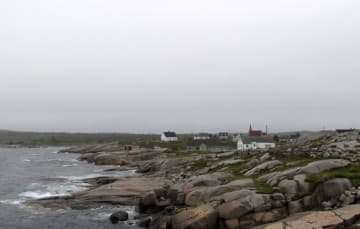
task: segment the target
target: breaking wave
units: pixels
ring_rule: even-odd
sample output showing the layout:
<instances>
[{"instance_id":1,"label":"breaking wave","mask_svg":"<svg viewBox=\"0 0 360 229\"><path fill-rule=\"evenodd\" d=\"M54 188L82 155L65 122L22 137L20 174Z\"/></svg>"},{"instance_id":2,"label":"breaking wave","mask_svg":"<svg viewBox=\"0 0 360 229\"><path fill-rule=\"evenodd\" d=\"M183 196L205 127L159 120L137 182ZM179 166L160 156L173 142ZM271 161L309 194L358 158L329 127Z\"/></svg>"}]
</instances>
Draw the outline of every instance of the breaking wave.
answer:
<instances>
[{"instance_id":1,"label":"breaking wave","mask_svg":"<svg viewBox=\"0 0 360 229\"><path fill-rule=\"evenodd\" d=\"M50 182L52 183L33 183L26 187L26 191L23 192L19 194L19 196L28 199L36 199L57 196L67 196L74 192L83 191L89 188L89 184L84 183L80 182L75 183L67 181L64 182L60 183Z\"/></svg>"}]
</instances>

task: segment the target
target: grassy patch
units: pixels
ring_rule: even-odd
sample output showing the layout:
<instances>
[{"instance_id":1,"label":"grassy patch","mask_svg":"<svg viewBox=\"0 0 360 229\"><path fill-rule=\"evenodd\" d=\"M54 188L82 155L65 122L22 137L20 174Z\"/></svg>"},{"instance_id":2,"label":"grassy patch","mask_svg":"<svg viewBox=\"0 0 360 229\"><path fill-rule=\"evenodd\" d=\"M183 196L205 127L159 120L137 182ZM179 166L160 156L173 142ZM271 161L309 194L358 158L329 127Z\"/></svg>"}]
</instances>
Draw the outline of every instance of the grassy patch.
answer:
<instances>
[{"instance_id":1,"label":"grassy patch","mask_svg":"<svg viewBox=\"0 0 360 229\"><path fill-rule=\"evenodd\" d=\"M236 164L226 166L225 170L221 170L223 169L223 166L221 166L213 170L213 172L216 172L220 170L233 174L235 176L243 176L243 173L241 173L243 170L248 168L248 167L245 162L241 162Z\"/></svg>"},{"instance_id":2,"label":"grassy patch","mask_svg":"<svg viewBox=\"0 0 360 229\"><path fill-rule=\"evenodd\" d=\"M258 174L254 175L255 179L256 178L263 176L267 174L276 172L280 172L291 169L305 166L311 162L315 161L317 160L312 158L296 157L289 157L285 158L285 157L283 158L277 158L277 160L279 160L283 162L283 164L278 166L274 168L273 169L260 171ZM292 162L299 162L289 166L286 165L286 164Z\"/></svg>"},{"instance_id":3,"label":"grassy patch","mask_svg":"<svg viewBox=\"0 0 360 229\"><path fill-rule=\"evenodd\" d=\"M264 182L256 181L255 179L254 184L255 188L258 193L267 194L271 194L275 192L275 191L272 186Z\"/></svg>"},{"instance_id":4,"label":"grassy patch","mask_svg":"<svg viewBox=\"0 0 360 229\"><path fill-rule=\"evenodd\" d=\"M174 158L172 157L177 157L181 158L182 157L186 157L191 156L191 153L187 152L177 151L170 150L166 150L164 153L167 157Z\"/></svg>"},{"instance_id":5,"label":"grassy patch","mask_svg":"<svg viewBox=\"0 0 360 229\"><path fill-rule=\"evenodd\" d=\"M312 188L314 189L319 183L335 178L348 178L352 183L354 187L360 186L360 164L353 164L355 165L350 165L346 167L329 170L318 173L312 174L308 174L306 180L310 183Z\"/></svg>"},{"instance_id":6,"label":"grassy patch","mask_svg":"<svg viewBox=\"0 0 360 229\"><path fill-rule=\"evenodd\" d=\"M194 161L192 165L191 166L191 170L194 171L200 170L208 166L208 162L210 161L203 159L198 160Z\"/></svg>"},{"instance_id":7,"label":"grassy patch","mask_svg":"<svg viewBox=\"0 0 360 229\"><path fill-rule=\"evenodd\" d=\"M242 175L235 175L225 179L225 183L228 183L236 180L247 179L250 177L245 177L245 176L241 174Z\"/></svg>"},{"instance_id":8,"label":"grassy patch","mask_svg":"<svg viewBox=\"0 0 360 229\"><path fill-rule=\"evenodd\" d=\"M271 194L275 192L276 190L270 185L264 182L257 181L256 179L252 179L254 180L254 188L255 188L257 193L267 194ZM248 177L241 175L236 175L229 178L227 178L225 182L228 183L236 180L247 179L251 178L252 177Z\"/></svg>"}]
</instances>

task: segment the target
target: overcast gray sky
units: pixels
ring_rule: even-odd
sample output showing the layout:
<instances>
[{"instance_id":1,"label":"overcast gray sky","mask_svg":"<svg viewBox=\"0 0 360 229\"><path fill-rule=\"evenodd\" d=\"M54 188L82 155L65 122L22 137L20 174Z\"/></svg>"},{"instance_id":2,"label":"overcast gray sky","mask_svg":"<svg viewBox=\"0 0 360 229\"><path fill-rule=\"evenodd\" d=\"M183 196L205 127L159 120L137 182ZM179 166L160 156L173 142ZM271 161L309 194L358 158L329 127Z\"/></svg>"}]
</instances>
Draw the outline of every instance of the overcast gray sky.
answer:
<instances>
[{"instance_id":1,"label":"overcast gray sky","mask_svg":"<svg viewBox=\"0 0 360 229\"><path fill-rule=\"evenodd\" d=\"M263 128L267 123L273 131L333 128L360 127L360 0L340 0L250 0L184 0L178 1L160 0L1 0L0 8L0 129L48 131L83 131L158 132L169 129L181 132L208 131L245 131L251 121L256 128Z\"/></svg>"}]
</instances>

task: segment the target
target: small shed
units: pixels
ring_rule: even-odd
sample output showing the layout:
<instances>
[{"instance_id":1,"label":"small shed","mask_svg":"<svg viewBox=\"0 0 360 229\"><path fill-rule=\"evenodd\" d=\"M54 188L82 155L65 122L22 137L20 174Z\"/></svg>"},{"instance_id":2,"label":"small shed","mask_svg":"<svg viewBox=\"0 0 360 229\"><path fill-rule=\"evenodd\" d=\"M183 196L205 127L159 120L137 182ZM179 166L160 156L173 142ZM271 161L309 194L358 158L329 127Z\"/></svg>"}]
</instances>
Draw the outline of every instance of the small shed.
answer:
<instances>
[{"instance_id":1,"label":"small shed","mask_svg":"<svg viewBox=\"0 0 360 229\"><path fill-rule=\"evenodd\" d=\"M132 151L134 147L131 145L124 145L123 148L124 151Z\"/></svg>"}]
</instances>

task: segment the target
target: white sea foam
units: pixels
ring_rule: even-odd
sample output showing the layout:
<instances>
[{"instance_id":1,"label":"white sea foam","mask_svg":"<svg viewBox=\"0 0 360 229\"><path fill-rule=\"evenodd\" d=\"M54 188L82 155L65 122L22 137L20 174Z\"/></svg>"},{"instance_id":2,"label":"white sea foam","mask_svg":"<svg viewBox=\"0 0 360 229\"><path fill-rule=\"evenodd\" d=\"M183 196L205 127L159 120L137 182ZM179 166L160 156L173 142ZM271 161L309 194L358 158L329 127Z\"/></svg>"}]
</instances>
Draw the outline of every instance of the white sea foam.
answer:
<instances>
[{"instance_id":1,"label":"white sea foam","mask_svg":"<svg viewBox=\"0 0 360 229\"><path fill-rule=\"evenodd\" d=\"M51 159L39 160L35 161L38 162L43 163L54 162L61 162L59 163L66 162L80 162L76 159L72 158L49 158Z\"/></svg>"},{"instance_id":2,"label":"white sea foam","mask_svg":"<svg viewBox=\"0 0 360 229\"><path fill-rule=\"evenodd\" d=\"M104 212L100 213L99 213L96 218L96 219L100 220L104 220L109 218L112 214L113 213L109 213Z\"/></svg>"},{"instance_id":3,"label":"white sea foam","mask_svg":"<svg viewBox=\"0 0 360 229\"><path fill-rule=\"evenodd\" d=\"M22 161L27 162L31 162L31 160L29 159L25 159Z\"/></svg>"},{"instance_id":4,"label":"white sea foam","mask_svg":"<svg viewBox=\"0 0 360 229\"><path fill-rule=\"evenodd\" d=\"M19 205L24 201L20 200L0 200L1 205L2 204L13 205Z\"/></svg>"},{"instance_id":5,"label":"white sea foam","mask_svg":"<svg viewBox=\"0 0 360 229\"><path fill-rule=\"evenodd\" d=\"M26 191L19 194L20 197L22 197L30 199L36 199L49 197L58 196L67 196L71 194L73 192L83 191L89 188L89 184L84 183L80 182L75 183L71 182L56 183L52 182L50 183L33 183L29 185L26 189Z\"/></svg>"},{"instance_id":6,"label":"white sea foam","mask_svg":"<svg viewBox=\"0 0 360 229\"><path fill-rule=\"evenodd\" d=\"M21 193L19 196L27 198L36 199L49 197L54 196L53 194L49 192L37 191L28 191Z\"/></svg>"},{"instance_id":7,"label":"white sea foam","mask_svg":"<svg viewBox=\"0 0 360 229\"><path fill-rule=\"evenodd\" d=\"M105 176L102 174L94 173L96 174L90 174L79 176L61 176L57 178L60 178L67 179L74 182L78 182L86 179L90 179Z\"/></svg>"},{"instance_id":8,"label":"white sea foam","mask_svg":"<svg viewBox=\"0 0 360 229\"><path fill-rule=\"evenodd\" d=\"M105 177L103 176L110 177L120 177L134 175L136 172L136 170L129 170L127 171L113 171L109 172L99 171L98 173L94 173L85 175L77 176L60 176L59 178L67 179L71 181L81 181L86 179L90 179L100 177Z\"/></svg>"},{"instance_id":9,"label":"white sea foam","mask_svg":"<svg viewBox=\"0 0 360 229\"><path fill-rule=\"evenodd\" d=\"M63 167L71 167L78 166L78 164L76 163L72 164L65 164L61 166Z\"/></svg>"}]
</instances>

